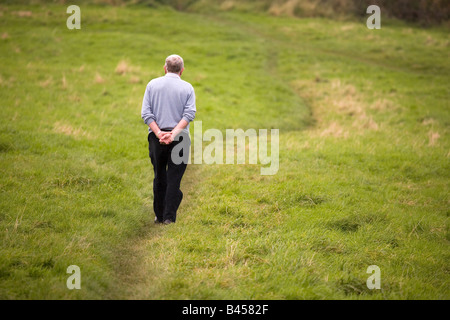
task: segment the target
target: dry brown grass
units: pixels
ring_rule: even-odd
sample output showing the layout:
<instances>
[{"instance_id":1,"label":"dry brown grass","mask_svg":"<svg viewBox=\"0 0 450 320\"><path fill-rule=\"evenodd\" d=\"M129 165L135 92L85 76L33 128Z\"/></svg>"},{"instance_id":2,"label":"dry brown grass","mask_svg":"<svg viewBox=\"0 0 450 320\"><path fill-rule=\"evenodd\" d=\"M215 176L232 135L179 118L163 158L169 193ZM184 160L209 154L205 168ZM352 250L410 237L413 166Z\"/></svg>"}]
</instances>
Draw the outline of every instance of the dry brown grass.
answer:
<instances>
[{"instance_id":1,"label":"dry brown grass","mask_svg":"<svg viewBox=\"0 0 450 320\"><path fill-rule=\"evenodd\" d=\"M115 70L116 73L120 75L126 74L127 73L131 70L128 63L124 60L123 60L119 62Z\"/></svg>"},{"instance_id":2,"label":"dry brown grass","mask_svg":"<svg viewBox=\"0 0 450 320\"><path fill-rule=\"evenodd\" d=\"M141 83L141 79L137 76L131 76L129 80L130 83L132 84L136 84Z\"/></svg>"},{"instance_id":3,"label":"dry brown grass","mask_svg":"<svg viewBox=\"0 0 450 320\"><path fill-rule=\"evenodd\" d=\"M342 26L340 29L343 31L348 31L353 30L355 29L355 25L353 24L349 24Z\"/></svg>"},{"instance_id":4,"label":"dry brown grass","mask_svg":"<svg viewBox=\"0 0 450 320\"><path fill-rule=\"evenodd\" d=\"M388 99L384 98L379 98L381 99L377 99L374 103L370 105L370 109L377 111L383 111L392 110L396 107L393 102Z\"/></svg>"},{"instance_id":5,"label":"dry brown grass","mask_svg":"<svg viewBox=\"0 0 450 320\"><path fill-rule=\"evenodd\" d=\"M371 109L386 109L394 106L391 102L385 99L376 100L374 104L370 105L366 103L364 97L353 85L344 83L338 79L330 81L317 81L317 79L310 81L295 81L292 84L300 96L304 97L306 101L312 105L313 115L317 123L316 134L321 137L330 136L340 138L347 138L351 135L356 134L362 134L368 130L376 131L380 129L380 126L367 111Z\"/></svg>"},{"instance_id":6,"label":"dry brown grass","mask_svg":"<svg viewBox=\"0 0 450 320\"><path fill-rule=\"evenodd\" d=\"M97 72L95 76L94 82L98 84L101 84L105 82L105 81L101 75Z\"/></svg>"},{"instance_id":7,"label":"dry brown grass","mask_svg":"<svg viewBox=\"0 0 450 320\"><path fill-rule=\"evenodd\" d=\"M333 6L330 4L325 4L321 1L317 0L279 0L275 1L272 1L268 10L268 13L275 16L300 16L304 17L323 16L335 16L336 12L333 10ZM347 10L342 10L343 13Z\"/></svg>"},{"instance_id":8,"label":"dry brown grass","mask_svg":"<svg viewBox=\"0 0 450 320\"><path fill-rule=\"evenodd\" d=\"M328 136L339 137L347 138L349 136L349 132L343 129L343 128L339 123L335 122L331 122L328 127L327 127L320 132L319 135L322 137Z\"/></svg>"},{"instance_id":9,"label":"dry brown grass","mask_svg":"<svg viewBox=\"0 0 450 320\"><path fill-rule=\"evenodd\" d=\"M220 9L225 11L232 10L235 6L235 5L234 1L228 0L227 0L222 3L221 2Z\"/></svg>"},{"instance_id":10,"label":"dry brown grass","mask_svg":"<svg viewBox=\"0 0 450 320\"><path fill-rule=\"evenodd\" d=\"M434 146L438 144L438 141L440 137L440 134L438 132L430 131L428 135L429 139L429 143L427 144L430 146Z\"/></svg>"},{"instance_id":11,"label":"dry brown grass","mask_svg":"<svg viewBox=\"0 0 450 320\"><path fill-rule=\"evenodd\" d=\"M425 118L424 120L423 118L422 125L426 126L435 124L436 122L436 120L432 118Z\"/></svg>"},{"instance_id":12,"label":"dry brown grass","mask_svg":"<svg viewBox=\"0 0 450 320\"><path fill-rule=\"evenodd\" d=\"M11 88L13 85L14 87L15 79L16 78L12 77L8 78L10 79L4 79L4 78L0 76L0 85L5 86L9 88Z\"/></svg>"},{"instance_id":13,"label":"dry brown grass","mask_svg":"<svg viewBox=\"0 0 450 320\"><path fill-rule=\"evenodd\" d=\"M53 78L51 77L47 78L46 80L39 82L39 84L42 88L46 88L53 83Z\"/></svg>"},{"instance_id":14,"label":"dry brown grass","mask_svg":"<svg viewBox=\"0 0 450 320\"><path fill-rule=\"evenodd\" d=\"M16 11L12 13L20 17L30 17L32 16L32 12L30 11Z\"/></svg>"},{"instance_id":15,"label":"dry brown grass","mask_svg":"<svg viewBox=\"0 0 450 320\"><path fill-rule=\"evenodd\" d=\"M124 60L121 60L118 64L115 69L115 73L120 75L124 75L130 73L134 73L140 70L138 69L140 68L131 65L128 61Z\"/></svg>"},{"instance_id":16,"label":"dry brown grass","mask_svg":"<svg viewBox=\"0 0 450 320\"><path fill-rule=\"evenodd\" d=\"M84 138L88 139L92 139L93 137L90 133L80 128L75 128L69 124L61 122L60 123L59 121L54 124L53 129L54 132L64 134L68 136L70 136L76 139Z\"/></svg>"},{"instance_id":17,"label":"dry brown grass","mask_svg":"<svg viewBox=\"0 0 450 320\"><path fill-rule=\"evenodd\" d=\"M298 0L289 0L283 3L276 2L272 3L272 4L269 9L269 14L277 16L284 15L291 16L295 16L295 11L298 6L299 5Z\"/></svg>"},{"instance_id":18,"label":"dry brown grass","mask_svg":"<svg viewBox=\"0 0 450 320\"><path fill-rule=\"evenodd\" d=\"M62 88L65 89L67 88L67 81L65 75L66 74L63 74L62 81Z\"/></svg>"}]
</instances>

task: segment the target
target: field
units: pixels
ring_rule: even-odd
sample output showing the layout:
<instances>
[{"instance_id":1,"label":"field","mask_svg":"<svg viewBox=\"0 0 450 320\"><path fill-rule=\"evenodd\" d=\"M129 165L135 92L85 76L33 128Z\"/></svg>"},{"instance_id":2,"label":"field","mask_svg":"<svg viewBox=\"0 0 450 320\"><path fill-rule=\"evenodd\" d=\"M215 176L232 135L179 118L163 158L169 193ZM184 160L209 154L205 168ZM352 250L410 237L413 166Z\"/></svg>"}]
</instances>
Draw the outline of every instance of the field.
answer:
<instances>
[{"instance_id":1,"label":"field","mask_svg":"<svg viewBox=\"0 0 450 320\"><path fill-rule=\"evenodd\" d=\"M368 30L364 20L335 21L323 18L295 18L233 12L213 13L181 13L168 8L137 6L118 7L81 5L81 30L66 29L66 5L29 6L0 5L0 238L0 299L449 299L449 234L450 122L449 93L450 74L448 29L437 27L424 29L394 20L383 20L381 30ZM260 165L189 165L181 187L185 195L175 225L153 225L152 196L152 169L147 150L147 129L139 115L145 87L150 79L163 75L164 58L174 52L184 57L186 69L182 77L196 88L198 120L204 129L279 129L280 168L275 175L261 176ZM81 290L68 290L66 268L76 264L81 270ZM369 290L366 285L369 265L378 265L381 271L381 290Z\"/></svg>"}]
</instances>

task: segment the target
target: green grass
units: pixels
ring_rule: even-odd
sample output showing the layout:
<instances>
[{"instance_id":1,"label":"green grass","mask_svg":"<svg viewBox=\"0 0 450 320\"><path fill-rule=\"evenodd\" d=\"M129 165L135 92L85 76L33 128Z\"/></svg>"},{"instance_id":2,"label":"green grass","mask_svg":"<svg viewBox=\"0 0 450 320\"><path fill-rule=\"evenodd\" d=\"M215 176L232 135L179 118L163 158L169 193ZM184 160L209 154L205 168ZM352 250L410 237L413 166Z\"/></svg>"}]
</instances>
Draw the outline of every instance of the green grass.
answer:
<instances>
[{"instance_id":1,"label":"green grass","mask_svg":"<svg viewBox=\"0 0 450 320\"><path fill-rule=\"evenodd\" d=\"M65 6L49 5L45 6L1 6L0 137L0 297L4 299L341 299L449 299L449 149L449 96L448 29L421 29L394 21L383 21L382 30L368 30L363 21L339 22L326 19L279 18L239 13L202 14L182 13L163 8L82 6L82 30L67 30ZM152 225L152 170L147 151L146 130L139 113L146 82L162 74L163 59L173 52L185 57L186 70L182 77L194 85L197 97L197 119L207 128L280 128L280 168L275 176L261 176L259 165L190 165L183 180L184 197L176 224L164 227ZM75 264L81 268L82 290L66 289L66 267ZM378 265L381 270L381 290L369 290L366 285L368 265ZM18 12L32 10L32 16L19 17Z\"/></svg>"}]
</instances>

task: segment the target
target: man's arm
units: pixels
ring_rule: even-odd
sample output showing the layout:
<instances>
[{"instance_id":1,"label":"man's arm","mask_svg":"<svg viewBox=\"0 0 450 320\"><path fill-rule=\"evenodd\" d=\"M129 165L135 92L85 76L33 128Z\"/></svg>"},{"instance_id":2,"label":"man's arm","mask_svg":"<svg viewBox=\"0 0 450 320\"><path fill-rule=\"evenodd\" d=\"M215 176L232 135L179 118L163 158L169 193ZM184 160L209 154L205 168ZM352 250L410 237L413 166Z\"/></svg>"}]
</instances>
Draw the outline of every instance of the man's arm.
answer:
<instances>
[{"instance_id":1,"label":"man's arm","mask_svg":"<svg viewBox=\"0 0 450 320\"><path fill-rule=\"evenodd\" d=\"M153 112L153 109L150 102L150 93L151 89L150 84L148 84L145 92L142 105L141 116L145 123L149 126L152 131L156 136L156 137L161 138L164 136L156 122L156 118Z\"/></svg>"},{"instance_id":2,"label":"man's arm","mask_svg":"<svg viewBox=\"0 0 450 320\"><path fill-rule=\"evenodd\" d=\"M150 93L151 87L150 89L150 84L148 84L145 91L143 101L142 103L141 116L144 121L145 124L149 126L156 120L150 101Z\"/></svg>"},{"instance_id":3,"label":"man's arm","mask_svg":"<svg viewBox=\"0 0 450 320\"><path fill-rule=\"evenodd\" d=\"M183 113L182 119L186 121L188 123L194 120L196 111L195 96L195 92L192 86L191 87L191 91L186 102L186 104L184 108Z\"/></svg>"},{"instance_id":4,"label":"man's arm","mask_svg":"<svg viewBox=\"0 0 450 320\"><path fill-rule=\"evenodd\" d=\"M150 122L149 126L152 131L156 136L156 137L161 139L163 136L163 134L167 134L167 132L162 132L156 122L157 121L154 121Z\"/></svg>"}]
</instances>

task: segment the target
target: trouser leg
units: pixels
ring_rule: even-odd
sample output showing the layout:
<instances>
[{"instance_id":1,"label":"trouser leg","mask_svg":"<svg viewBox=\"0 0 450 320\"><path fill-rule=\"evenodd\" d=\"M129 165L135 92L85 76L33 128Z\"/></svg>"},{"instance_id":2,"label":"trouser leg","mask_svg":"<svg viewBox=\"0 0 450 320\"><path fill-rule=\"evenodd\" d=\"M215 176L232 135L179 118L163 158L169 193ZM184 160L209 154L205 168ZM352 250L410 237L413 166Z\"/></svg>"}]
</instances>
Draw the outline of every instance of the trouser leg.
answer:
<instances>
[{"instance_id":1,"label":"trouser leg","mask_svg":"<svg viewBox=\"0 0 450 320\"><path fill-rule=\"evenodd\" d=\"M154 133L150 133L148 137L149 145L149 156L150 156L154 171L153 188L153 193L154 197L153 202L153 208L156 216L159 221L163 221L164 216L165 204L166 193L167 187L167 174L166 170L168 158L168 147L160 144L158 139Z\"/></svg>"},{"instance_id":2,"label":"trouser leg","mask_svg":"<svg viewBox=\"0 0 450 320\"><path fill-rule=\"evenodd\" d=\"M181 202L183 197L183 193L180 189L181 180L186 168L187 164L179 164L175 165L169 160L168 168L167 173L167 186L165 198L164 221L168 219L174 222L176 221L176 213Z\"/></svg>"},{"instance_id":3,"label":"trouser leg","mask_svg":"<svg viewBox=\"0 0 450 320\"><path fill-rule=\"evenodd\" d=\"M176 221L176 213L182 200L183 196L180 186L182 178L187 166L187 161L189 154L189 149L190 143L189 136L185 134L181 134L178 141L173 142L170 148L170 154L168 159L167 174L167 186L165 198L164 220L170 220L174 222ZM179 160L184 159L181 162L173 159L171 156L172 152L178 152Z\"/></svg>"}]
</instances>

